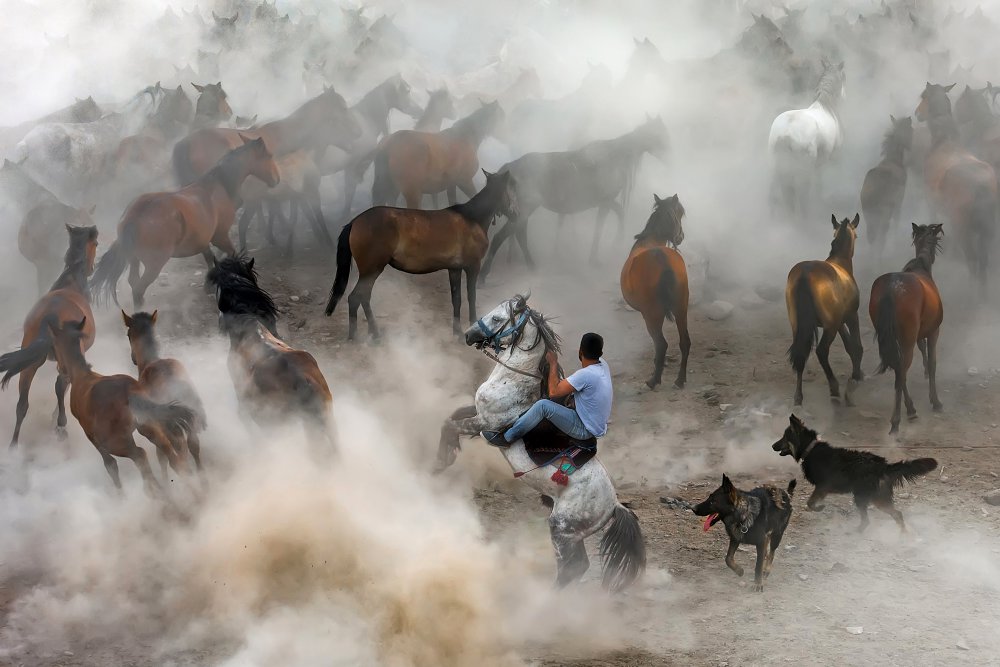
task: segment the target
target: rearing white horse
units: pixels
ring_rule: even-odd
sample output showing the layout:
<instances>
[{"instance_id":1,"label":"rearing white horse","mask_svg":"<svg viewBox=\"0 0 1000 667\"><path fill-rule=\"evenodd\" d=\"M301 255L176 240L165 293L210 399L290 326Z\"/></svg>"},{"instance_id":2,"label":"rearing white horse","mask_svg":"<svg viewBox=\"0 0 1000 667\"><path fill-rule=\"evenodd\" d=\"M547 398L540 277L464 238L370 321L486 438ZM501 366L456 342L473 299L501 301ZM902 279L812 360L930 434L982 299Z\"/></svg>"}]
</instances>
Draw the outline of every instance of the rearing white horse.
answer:
<instances>
[{"instance_id":1,"label":"rearing white horse","mask_svg":"<svg viewBox=\"0 0 1000 667\"><path fill-rule=\"evenodd\" d=\"M553 464L535 466L522 439L499 449L515 472L525 472L519 478L552 502L548 521L557 561L557 585L561 587L578 580L590 567L583 540L607 526L600 543L604 586L612 591L622 590L634 582L645 570L646 560L644 539L635 514L619 502L612 482L602 463L595 457L585 463L569 477L568 485L560 485L550 479L557 469ZM484 430L502 430L541 397L542 365L547 349L558 351L559 340L542 315L527 306L527 298L519 295L500 304L465 332L466 343L481 348L488 346L496 352L497 363L487 380L476 390L475 405L459 408L442 426L436 473L454 463L460 448L459 435L477 435Z\"/></svg>"},{"instance_id":2,"label":"rearing white horse","mask_svg":"<svg viewBox=\"0 0 1000 667\"><path fill-rule=\"evenodd\" d=\"M777 202L783 205L785 213L802 218L809 215L809 197L820 195L820 169L842 144L842 132L837 112L838 101L845 96L845 75L842 62L836 65L824 60L823 71L818 84L814 102L808 108L791 110L781 113L772 123L769 136L769 149L773 158L772 209Z\"/></svg>"}]
</instances>

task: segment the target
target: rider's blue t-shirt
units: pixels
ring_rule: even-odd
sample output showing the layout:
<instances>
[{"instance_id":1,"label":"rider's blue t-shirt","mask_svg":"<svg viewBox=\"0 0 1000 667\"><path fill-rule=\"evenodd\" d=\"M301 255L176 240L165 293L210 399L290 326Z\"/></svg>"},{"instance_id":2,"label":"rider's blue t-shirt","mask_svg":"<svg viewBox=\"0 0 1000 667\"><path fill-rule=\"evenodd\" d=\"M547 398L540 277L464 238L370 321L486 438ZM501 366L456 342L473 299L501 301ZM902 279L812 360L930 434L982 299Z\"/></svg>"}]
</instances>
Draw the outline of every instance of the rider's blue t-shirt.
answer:
<instances>
[{"instance_id":1,"label":"rider's blue t-shirt","mask_svg":"<svg viewBox=\"0 0 1000 667\"><path fill-rule=\"evenodd\" d=\"M576 410L582 422L589 432L596 437L602 437L606 434L608 422L611 414L613 395L610 368L602 358L599 363L589 365L578 370L566 379L574 388Z\"/></svg>"}]
</instances>

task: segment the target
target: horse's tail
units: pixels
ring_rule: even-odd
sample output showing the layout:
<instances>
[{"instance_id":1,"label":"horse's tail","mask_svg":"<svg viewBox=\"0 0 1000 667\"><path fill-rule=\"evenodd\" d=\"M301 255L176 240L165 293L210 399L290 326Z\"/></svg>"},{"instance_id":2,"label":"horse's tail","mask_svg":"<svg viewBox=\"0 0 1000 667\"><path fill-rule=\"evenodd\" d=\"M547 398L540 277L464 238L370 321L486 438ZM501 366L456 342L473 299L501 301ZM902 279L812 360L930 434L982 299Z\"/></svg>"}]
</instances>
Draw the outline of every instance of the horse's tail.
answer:
<instances>
[{"instance_id":1,"label":"horse's tail","mask_svg":"<svg viewBox=\"0 0 1000 667\"><path fill-rule=\"evenodd\" d=\"M155 402L139 394L130 394L128 398L128 405L138 424L157 423L176 435L185 437L197 429L198 417L194 410L177 402L163 404Z\"/></svg>"},{"instance_id":2,"label":"horse's tail","mask_svg":"<svg viewBox=\"0 0 1000 667\"><path fill-rule=\"evenodd\" d=\"M92 297L99 303L109 303L113 301L117 306L117 283L133 256L136 244L137 234L134 223L129 223L123 227L117 239L99 261L90 280L89 285Z\"/></svg>"},{"instance_id":3,"label":"horse's tail","mask_svg":"<svg viewBox=\"0 0 1000 667\"><path fill-rule=\"evenodd\" d=\"M186 186L197 180L198 176L190 160L189 142L189 138L185 137L176 143L172 152L172 162L176 183L180 187Z\"/></svg>"},{"instance_id":4,"label":"horse's tail","mask_svg":"<svg viewBox=\"0 0 1000 667\"><path fill-rule=\"evenodd\" d=\"M343 227L338 239L336 259L337 267L335 279L331 291L329 300L324 313L329 317L333 312L338 302L345 293L349 279L352 256L350 244L350 236L353 221Z\"/></svg>"},{"instance_id":5,"label":"horse's tail","mask_svg":"<svg viewBox=\"0 0 1000 667\"><path fill-rule=\"evenodd\" d=\"M24 370L44 363L53 350L53 344L48 330L48 326L44 324L37 338L27 346L0 356L0 372L5 373L0 381L0 389L6 389L10 381Z\"/></svg>"},{"instance_id":6,"label":"horse's tail","mask_svg":"<svg viewBox=\"0 0 1000 667\"><path fill-rule=\"evenodd\" d=\"M395 205L397 193L389 171L388 151L382 146L376 149L373 161L373 180L371 193L373 206L386 205Z\"/></svg>"},{"instance_id":7,"label":"horse's tail","mask_svg":"<svg viewBox=\"0 0 1000 667\"><path fill-rule=\"evenodd\" d=\"M889 369L899 371L902 366L902 353L898 335L896 316L896 306L891 285L886 285L884 290L878 302L874 327L874 334L878 347L880 362L876 372L880 374Z\"/></svg>"},{"instance_id":8,"label":"horse's tail","mask_svg":"<svg viewBox=\"0 0 1000 667\"><path fill-rule=\"evenodd\" d=\"M607 529L600 542L600 555L602 562L602 585L612 592L622 591L636 581L646 569L646 552L644 540L636 514L618 501L615 507Z\"/></svg>"},{"instance_id":9,"label":"horse's tail","mask_svg":"<svg viewBox=\"0 0 1000 667\"><path fill-rule=\"evenodd\" d=\"M792 343L788 350L788 356L795 372L802 373L816 338L816 330L819 325L819 319L807 276L804 272L798 278L793 288L792 303L794 310L794 333Z\"/></svg>"},{"instance_id":10,"label":"horse's tail","mask_svg":"<svg viewBox=\"0 0 1000 667\"><path fill-rule=\"evenodd\" d=\"M661 273L656 288L656 296L662 308L667 319L673 322L677 305L675 300L677 285L677 279L664 252L656 252L657 263L661 264Z\"/></svg>"}]
</instances>

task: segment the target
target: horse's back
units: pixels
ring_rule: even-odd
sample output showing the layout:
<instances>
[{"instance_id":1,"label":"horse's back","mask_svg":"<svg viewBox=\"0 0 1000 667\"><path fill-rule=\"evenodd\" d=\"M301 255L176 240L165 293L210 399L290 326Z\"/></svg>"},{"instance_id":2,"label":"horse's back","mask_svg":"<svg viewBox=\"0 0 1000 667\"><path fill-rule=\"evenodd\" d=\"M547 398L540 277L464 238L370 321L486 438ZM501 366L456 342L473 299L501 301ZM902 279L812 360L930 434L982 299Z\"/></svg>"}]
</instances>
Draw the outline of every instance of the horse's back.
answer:
<instances>
[{"instance_id":1,"label":"horse's back","mask_svg":"<svg viewBox=\"0 0 1000 667\"><path fill-rule=\"evenodd\" d=\"M805 281L821 324L825 328L838 327L846 315L858 310L860 294L856 283L851 273L834 262L819 260L810 260L797 263L790 271L786 285L786 306L791 320L795 312L795 291L800 281Z\"/></svg>"},{"instance_id":2,"label":"horse's back","mask_svg":"<svg viewBox=\"0 0 1000 667\"><path fill-rule=\"evenodd\" d=\"M22 341L22 348L36 339L45 323L46 317L54 316L60 325L71 322L76 323L86 318L84 325L84 335L82 339L84 350L89 349L93 344L96 332L92 310L86 297L78 291L70 288L62 288L47 292L39 299L26 316L24 323L24 333Z\"/></svg>"},{"instance_id":3,"label":"horse's back","mask_svg":"<svg viewBox=\"0 0 1000 667\"><path fill-rule=\"evenodd\" d=\"M943 306L939 292L930 276L918 272L908 271L900 271L881 275L873 282L869 306L869 314L873 322L877 321L881 300L887 296L891 297L896 320L900 324L899 331L904 338L903 342L910 345L936 331L943 321Z\"/></svg>"}]
</instances>

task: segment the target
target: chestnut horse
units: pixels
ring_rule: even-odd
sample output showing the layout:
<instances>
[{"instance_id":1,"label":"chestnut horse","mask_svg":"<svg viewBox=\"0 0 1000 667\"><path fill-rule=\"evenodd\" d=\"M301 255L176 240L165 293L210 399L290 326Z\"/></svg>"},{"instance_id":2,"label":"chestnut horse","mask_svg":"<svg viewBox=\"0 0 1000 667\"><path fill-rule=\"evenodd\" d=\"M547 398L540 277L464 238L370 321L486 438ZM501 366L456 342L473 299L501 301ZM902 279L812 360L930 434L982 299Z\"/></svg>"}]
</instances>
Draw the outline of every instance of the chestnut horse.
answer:
<instances>
[{"instance_id":1,"label":"chestnut horse","mask_svg":"<svg viewBox=\"0 0 1000 667\"><path fill-rule=\"evenodd\" d=\"M947 94L955 84L943 86L927 82L915 113L919 120L926 121L931 133L932 147L926 158L924 173L927 189L934 207L950 222L963 249L970 273L977 282L981 291L985 291L989 264L989 254L995 234L998 185L994 169L987 163L976 158L960 144L958 128L951 110L951 103Z\"/></svg>"},{"instance_id":2,"label":"chestnut horse","mask_svg":"<svg viewBox=\"0 0 1000 667\"><path fill-rule=\"evenodd\" d=\"M869 314L873 323L880 356L879 374L891 368L895 375L895 398L890 433L899 432L901 399L905 400L908 418L914 420L917 415L906 384L906 377L912 361L914 345L919 346L930 387L930 401L935 412L942 408L936 389L937 342L943 318L943 304L931 273L935 256L938 252L942 230L942 224L922 225L912 224L912 233L915 255L904 267L902 271L884 274L875 280L872 286L869 307Z\"/></svg>"},{"instance_id":3,"label":"chestnut horse","mask_svg":"<svg viewBox=\"0 0 1000 667\"><path fill-rule=\"evenodd\" d=\"M116 488L122 490L115 457L130 458L140 470L147 493L158 494L163 491L152 472L145 451L136 444L133 434L136 430L162 451L175 471L183 474L187 469L186 459L180 455L180 448L195 418L192 409L176 404L163 404L149 400L143 393L139 382L127 375L104 376L96 373L86 361L81 343L87 336L87 319L59 324L57 316L51 315L44 322L50 333L60 375L68 378L70 385L70 409L88 438L101 455L106 469Z\"/></svg>"},{"instance_id":4,"label":"chestnut horse","mask_svg":"<svg viewBox=\"0 0 1000 667\"><path fill-rule=\"evenodd\" d=\"M370 303L373 284L387 265L407 273L419 275L448 269L453 309L453 332L460 335L461 277L463 270L466 276L470 323L476 321L476 282L481 263L489 245L488 230L499 213L511 218L517 214L516 185L511 173L493 174L483 171L487 179L484 188L467 202L441 210L428 211L387 207L373 207L355 218L343 228L338 240L336 276L325 312L330 316L347 288L352 256L358 266L359 278L349 298L349 341L355 338L358 306L363 306L370 336L378 338L379 332Z\"/></svg>"},{"instance_id":5,"label":"chestnut horse","mask_svg":"<svg viewBox=\"0 0 1000 667\"><path fill-rule=\"evenodd\" d=\"M140 389L144 396L157 403L181 405L191 409L193 416L187 436L186 444L198 470L202 470L199 433L207 427L207 418L202 401L182 364L177 359L160 357L158 342L155 335L157 310L152 313L138 312L129 317L123 310L122 315L131 350L131 359L138 369ZM168 460L165 450L157 449L161 471L165 477Z\"/></svg>"},{"instance_id":6,"label":"chestnut horse","mask_svg":"<svg viewBox=\"0 0 1000 667\"><path fill-rule=\"evenodd\" d=\"M82 329L79 343L83 349L90 349L96 334L89 300L88 277L93 271L98 241L97 226L81 227L68 227L69 247L65 255L65 268L50 290L39 299L24 321L21 349L0 356L0 372L5 373L0 383L0 388L5 388L14 376L19 374L19 398L16 409L16 423L10 446L16 447L23 421L27 413L30 388L34 377L46 360L53 358L53 343L49 330L45 325L46 318L54 317L56 322L85 321L87 325ZM58 412L56 425L59 438L65 437L66 416L64 402L66 378L59 374L55 383Z\"/></svg>"},{"instance_id":7,"label":"chestnut horse","mask_svg":"<svg viewBox=\"0 0 1000 667\"><path fill-rule=\"evenodd\" d=\"M838 223L835 215L830 217L835 232L830 253L826 261L804 261L797 264L789 272L785 293L786 306L794 340L788 351L789 358L796 373L795 405L802 405L802 377L805 365L816 337L816 328L821 328L823 333L816 347L816 354L827 378L831 397L839 399L839 384L830 366L828 356L833 340L839 333L854 367L843 398L848 406L853 405L851 394L854 383L863 380L861 365L863 353L858 316L859 292L853 273L853 256L860 217L857 213L853 220L844 219Z\"/></svg>"},{"instance_id":8,"label":"chestnut horse","mask_svg":"<svg viewBox=\"0 0 1000 667\"><path fill-rule=\"evenodd\" d=\"M25 216L18 231L18 247L21 255L35 266L37 277L39 296L45 294L49 287L59 274L59 266L63 263L62 254L58 250L62 245L61 241L64 228L68 226L79 227L88 227L93 226L92 216L96 207L92 206L88 209L78 209L64 204L52 198L32 208Z\"/></svg>"},{"instance_id":9,"label":"chestnut horse","mask_svg":"<svg viewBox=\"0 0 1000 667\"><path fill-rule=\"evenodd\" d=\"M348 150L361 133L360 125L348 110L345 100L330 87L320 95L310 100L286 118L274 121L250 130L238 130L223 128L203 128L192 133L177 143L173 151L173 164L175 176L179 185L188 185L207 172L228 152L239 147L242 141L241 135L262 139L272 155L281 156L302 149L321 152L332 144Z\"/></svg>"},{"instance_id":10,"label":"chestnut horse","mask_svg":"<svg viewBox=\"0 0 1000 667\"><path fill-rule=\"evenodd\" d=\"M407 209L418 209L423 195L447 191L450 205L457 202L457 188L470 198L475 194L474 177L479 168L478 149L483 140L504 122L504 112L496 101L485 105L448 128L438 133L411 131L396 132L383 143L376 156L372 195L372 205L394 204L399 192L403 195Z\"/></svg>"},{"instance_id":11,"label":"chestnut horse","mask_svg":"<svg viewBox=\"0 0 1000 667\"><path fill-rule=\"evenodd\" d=\"M230 339L228 366L241 409L262 427L298 416L312 440L328 443L330 452L336 452L332 415L332 394L314 357L307 352L293 348L276 336L277 310L270 295L258 285L253 259L238 255L221 259L209 273L209 280L217 287L217 302L220 313L220 326Z\"/></svg>"},{"instance_id":12,"label":"chestnut horse","mask_svg":"<svg viewBox=\"0 0 1000 667\"><path fill-rule=\"evenodd\" d=\"M231 151L212 169L190 185L173 192L150 193L140 196L128 208L118 226L118 237L99 262L93 280L95 292L117 302L117 283L126 266L130 267L129 277L134 305L141 307L145 293L170 258L203 255L210 269L215 264L210 244L231 255L237 252L228 235L240 203L239 192L245 179L252 174L272 187L279 182L278 169L263 139L242 137L244 145ZM140 276L140 263L145 267Z\"/></svg>"},{"instance_id":13,"label":"chestnut horse","mask_svg":"<svg viewBox=\"0 0 1000 667\"><path fill-rule=\"evenodd\" d=\"M635 238L635 242L623 266L620 277L621 291L627 304L642 314L648 332L654 343L655 352L653 373L646 383L652 389L660 384L667 350L667 342L662 331L664 319L676 321L682 358L674 387L683 388L686 382L687 368L691 340L687 325L688 304L689 300L688 279L685 262L676 249L683 239L682 219L686 212L677 195L662 199L654 194L654 207L645 227Z\"/></svg>"}]
</instances>

